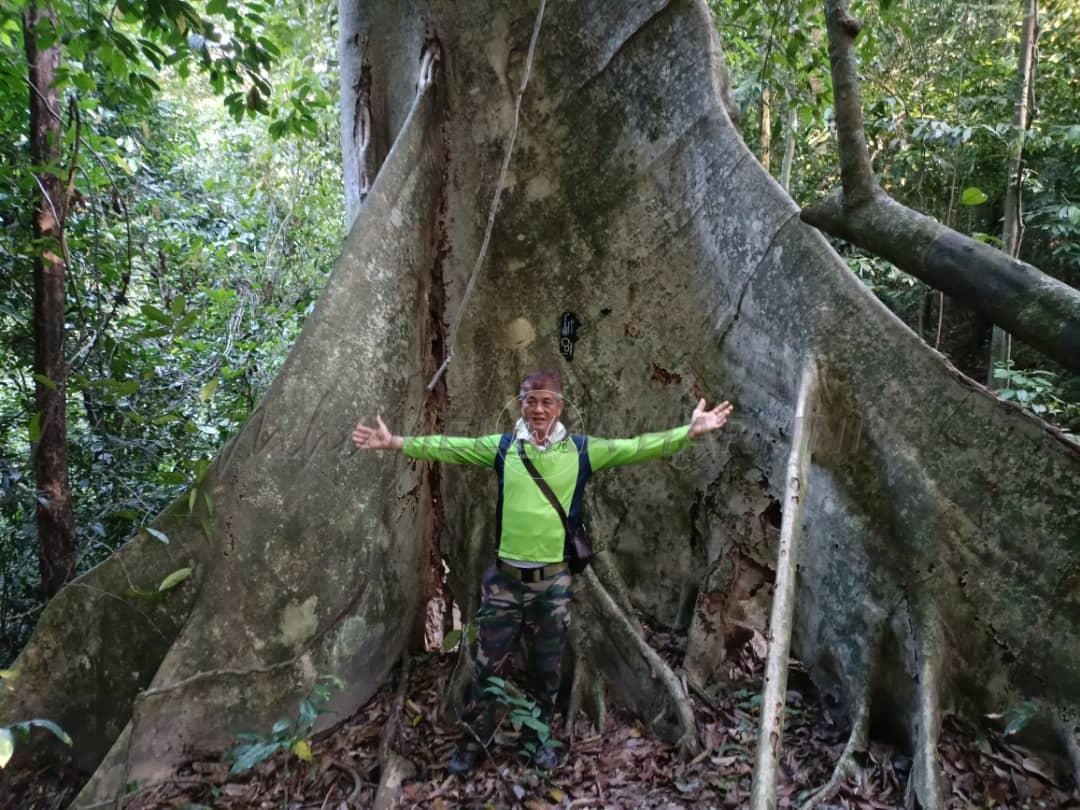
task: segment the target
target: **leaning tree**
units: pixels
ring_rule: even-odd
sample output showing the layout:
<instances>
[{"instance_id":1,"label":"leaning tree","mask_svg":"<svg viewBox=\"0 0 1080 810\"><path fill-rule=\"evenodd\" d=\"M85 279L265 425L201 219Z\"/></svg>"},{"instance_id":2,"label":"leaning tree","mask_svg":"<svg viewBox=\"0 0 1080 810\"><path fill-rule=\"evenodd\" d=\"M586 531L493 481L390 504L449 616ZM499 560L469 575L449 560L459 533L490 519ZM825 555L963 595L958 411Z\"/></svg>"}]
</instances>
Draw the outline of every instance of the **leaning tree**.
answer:
<instances>
[{"instance_id":1,"label":"leaning tree","mask_svg":"<svg viewBox=\"0 0 1080 810\"><path fill-rule=\"evenodd\" d=\"M21 674L2 718L50 717L72 733L74 764L91 777L77 803L109 800L127 784L165 778L200 750L225 748L239 729L267 727L327 672L347 681L331 708L345 717L375 692L408 645L439 582L433 560L448 559L450 589L467 618L476 609L478 573L491 557L494 481L485 472L354 452L347 438L354 421L381 411L397 432L493 433L523 371L558 362L567 378L574 430L621 436L684 421L698 396L732 399L739 416L720 437L674 459L597 478L589 505L608 551L577 587L571 704L602 722L604 700L621 701L656 733L690 751L698 744L683 678L644 644L636 616L691 629L687 674L700 683L713 678L727 641L753 619L775 576L793 597L793 633L772 627L773 650L791 643L823 692L850 713L857 737L873 717L909 739L914 755L910 798L924 807L941 806L936 747L942 712L999 709L1030 698L1069 724L1080 695L1080 451L1058 432L961 375L874 299L749 153L728 118L725 68L704 0L551 0L355 0L340 9L344 162L354 223L334 273L287 362L251 419L208 469L152 526L168 543L142 533L51 601L16 666ZM569 310L580 322L571 362L558 355L561 315ZM154 600L144 594L184 567L194 574Z\"/></svg>"}]
</instances>

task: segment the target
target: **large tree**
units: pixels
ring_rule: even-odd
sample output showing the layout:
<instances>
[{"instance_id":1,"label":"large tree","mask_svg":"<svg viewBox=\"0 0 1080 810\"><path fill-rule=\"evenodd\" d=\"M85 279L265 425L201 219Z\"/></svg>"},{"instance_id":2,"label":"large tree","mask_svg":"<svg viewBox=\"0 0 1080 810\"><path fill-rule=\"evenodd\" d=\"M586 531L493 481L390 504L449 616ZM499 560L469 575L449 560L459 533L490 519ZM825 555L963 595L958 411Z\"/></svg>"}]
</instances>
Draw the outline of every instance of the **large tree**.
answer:
<instances>
[{"instance_id":1,"label":"large tree","mask_svg":"<svg viewBox=\"0 0 1080 810\"><path fill-rule=\"evenodd\" d=\"M573 702L600 718L604 684L659 734L691 750L697 743L682 681L641 640L631 607L656 621L685 627L714 605L735 602L746 570L770 579L781 523L802 539L794 590L794 649L824 691L856 715L878 716L908 738L916 755L911 797L925 807L942 803L934 759L941 712L1001 709L1027 697L1069 717L1080 698L1078 502L1080 450L1051 428L961 375L873 298L744 146L726 113L726 72L703 0L626 0L616 12L601 0L561 0L547 5L532 60L528 59L537 2L476 0L358 1L341 5L345 164L357 216L335 271L286 364L254 415L199 481L155 522L170 544L142 535L55 597L18 662L18 690L2 709L4 720L49 716L72 732L76 764L93 776L79 802L109 799L127 783L160 779L200 748L221 749L239 729L269 725L324 672L348 681L332 708L345 716L373 694L403 651L432 585L430 560L438 547L450 562L450 585L467 618L476 608L478 574L492 554L493 481L483 471L424 467L397 457L356 455L347 443L351 424L380 410L396 432L494 432L524 370L559 363L568 381L573 427L597 435L626 435L683 421L698 396L730 398L741 415L720 440L666 463L620 471L595 481L590 506L608 551L578 585ZM709 678L729 615L720 609L715 622L693 621L694 675ZM798 489L801 521L783 497L794 434L807 446L807 419L815 444ZM560 315L569 310L582 324L571 363L558 359ZM477 284L469 284L500 177L506 186ZM192 577L152 602L137 596L186 566ZM518 131L507 174L499 173L526 71ZM803 396L801 425L795 423L799 379L817 377L816 397ZM455 359L429 393L426 383L451 349ZM418 80L437 56L433 85Z\"/></svg>"}]
</instances>

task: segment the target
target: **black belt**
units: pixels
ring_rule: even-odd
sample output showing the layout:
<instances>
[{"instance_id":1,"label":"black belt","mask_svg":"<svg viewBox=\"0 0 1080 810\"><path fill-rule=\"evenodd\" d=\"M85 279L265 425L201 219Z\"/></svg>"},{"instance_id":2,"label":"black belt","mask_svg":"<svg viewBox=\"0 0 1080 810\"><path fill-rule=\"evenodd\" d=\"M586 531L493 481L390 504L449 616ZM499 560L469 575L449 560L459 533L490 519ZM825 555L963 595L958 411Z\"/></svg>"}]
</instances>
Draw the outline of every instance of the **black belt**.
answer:
<instances>
[{"instance_id":1,"label":"black belt","mask_svg":"<svg viewBox=\"0 0 1080 810\"><path fill-rule=\"evenodd\" d=\"M567 562L554 563L536 568L518 568L499 559L497 565L500 571L509 576L522 582L535 582L548 579L568 570Z\"/></svg>"}]
</instances>

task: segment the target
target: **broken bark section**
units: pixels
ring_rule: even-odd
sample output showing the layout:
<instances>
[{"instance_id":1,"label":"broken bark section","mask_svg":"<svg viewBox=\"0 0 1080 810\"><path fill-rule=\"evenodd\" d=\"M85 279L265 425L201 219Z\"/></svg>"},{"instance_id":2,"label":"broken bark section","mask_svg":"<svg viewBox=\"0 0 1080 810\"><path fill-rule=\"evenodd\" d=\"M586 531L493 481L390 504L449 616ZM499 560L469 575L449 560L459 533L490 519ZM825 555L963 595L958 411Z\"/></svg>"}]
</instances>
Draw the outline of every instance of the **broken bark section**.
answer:
<instances>
[{"instance_id":1,"label":"broken bark section","mask_svg":"<svg viewBox=\"0 0 1080 810\"><path fill-rule=\"evenodd\" d=\"M834 90L842 187L802 212L803 221L892 262L897 267L955 298L1071 370L1080 370L1080 292L1028 264L1014 260L1001 251L963 235L893 200L874 181L862 125L861 104L852 45L861 27L848 13L846 0L827 0L825 5Z\"/></svg>"},{"instance_id":2,"label":"broken bark section","mask_svg":"<svg viewBox=\"0 0 1080 810\"><path fill-rule=\"evenodd\" d=\"M751 809L756 810L772 810L777 804L776 792L783 732L784 712L794 609L794 599L798 561L798 547L811 458L813 414L818 400L818 376L815 359L811 357L806 361L802 370L795 413L795 428L788 462L775 588L769 630L769 646L766 664L757 750L751 797Z\"/></svg>"},{"instance_id":3,"label":"broken bark section","mask_svg":"<svg viewBox=\"0 0 1080 810\"><path fill-rule=\"evenodd\" d=\"M423 463L419 466L421 496L429 506L424 524L422 558L426 560L421 576L422 595L413 630L412 647L422 651L428 643L441 644L445 627L452 623L452 597L447 586L440 539L445 529L445 517L441 502L440 465ZM447 191L448 181L446 165L440 182L433 239L433 259L430 273L421 280L420 298L427 306L427 316L421 328L421 345L424 351L423 368L425 378L429 378L440 361L446 341L444 267L450 258L450 240L447 230L448 208ZM421 413L420 434L435 435L443 432L447 401L447 390L444 380L427 391ZM432 43L425 49L421 66L421 85L431 86L435 64L442 57L437 43Z\"/></svg>"}]
</instances>

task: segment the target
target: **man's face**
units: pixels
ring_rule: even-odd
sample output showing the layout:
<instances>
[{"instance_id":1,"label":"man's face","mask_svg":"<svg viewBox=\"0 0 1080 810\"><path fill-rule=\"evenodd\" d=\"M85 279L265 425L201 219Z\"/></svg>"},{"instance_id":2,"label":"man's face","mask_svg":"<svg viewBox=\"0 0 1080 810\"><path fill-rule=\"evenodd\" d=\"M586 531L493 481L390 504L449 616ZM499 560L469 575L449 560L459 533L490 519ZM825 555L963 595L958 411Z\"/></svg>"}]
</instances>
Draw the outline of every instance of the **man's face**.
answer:
<instances>
[{"instance_id":1,"label":"man's face","mask_svg":"<svg viewBox=\"0 0 1080 810\"><path fill-rule=\"evenodd\" d=\"M540 440L545 439L550 429L562 414L564 405L561 395L557 392L541 388L534 388L525 393L521 401L521 409L522 415L531 432Z\"/></svg>"}]
</instances>

